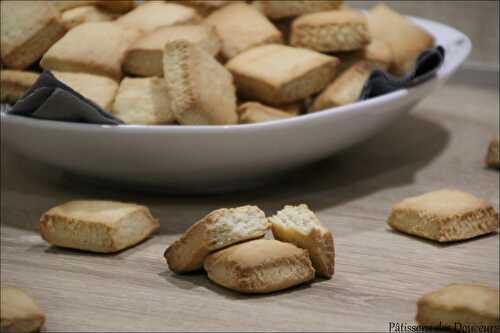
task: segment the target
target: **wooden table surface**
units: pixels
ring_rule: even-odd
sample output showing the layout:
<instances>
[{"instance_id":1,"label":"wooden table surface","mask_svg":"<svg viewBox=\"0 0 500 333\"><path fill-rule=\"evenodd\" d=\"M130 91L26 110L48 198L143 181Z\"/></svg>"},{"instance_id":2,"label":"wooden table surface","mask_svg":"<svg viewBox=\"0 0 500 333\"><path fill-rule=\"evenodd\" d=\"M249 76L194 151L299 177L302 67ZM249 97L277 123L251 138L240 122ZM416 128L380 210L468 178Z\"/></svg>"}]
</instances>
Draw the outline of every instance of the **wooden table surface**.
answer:
<instances>
[{"instance_id":1,"label":"wooden table surface","mask_svg":"<svg viewBox=\"0 0 500 333\"><path fill-rule=\"evenodd\" d=\"M44 166L12 154L2 147L1 164L1 285L22 287L39 302L47 316L46 331L358 331L388 331L390 322L414 323L417 297L453 282L475 282L499 288L499 236L495 234L464 242L442 245L393 232L385 224L391 205L403 198L446 187L463 189L489 201L498 209L499 201L499 171L485 169L483 162L488 141L498 132L498 91L492 87L455 82L440 89L418 106L412 113L373 138L342 153L295 173L282 182L246 192L209 196L174 196L126 191L87 184ZM330 280L317 280L312 284L269 295L247 296L226 290L211 283L203 273L179 276L169 271L162 257L163 251L181 232L203 215L215 208L254 204L271 214L286 204L307 203L334 233L337 259L335 276ZM38 217L50 207L76 198L101 198L131 201L148 205L161 222L161 228L155 236L135 247L116 255L97 255L51 247L41 239L36 230Z\"/></svg>"}]
</instances>

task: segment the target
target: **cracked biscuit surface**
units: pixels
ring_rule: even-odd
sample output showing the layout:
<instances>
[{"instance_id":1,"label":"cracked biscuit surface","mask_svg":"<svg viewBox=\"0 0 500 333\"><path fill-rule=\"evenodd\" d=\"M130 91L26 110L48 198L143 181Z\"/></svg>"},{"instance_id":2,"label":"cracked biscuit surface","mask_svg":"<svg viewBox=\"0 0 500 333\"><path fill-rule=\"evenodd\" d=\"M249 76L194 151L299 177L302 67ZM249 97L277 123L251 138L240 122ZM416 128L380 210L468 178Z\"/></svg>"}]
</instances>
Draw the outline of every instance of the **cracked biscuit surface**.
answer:
<instances>
[{"instance_id":1,"label":"cracked biscuit surface","mask_svg":"<svg viewBox=\"0 0 500 333\"><path fill-rule=\"evenodd\" d=\"M395 230L440 242L459 241L494 232L498 229L498 214L490 204L470 194L456 190L446 189L427 193L423 195L406 199L395 205L392 210L387 223Z\"/></svg>"},{"instance_id":2,"label":"cracked biscuit surface","mask_svg":"<svg viewBox=\"0 0 500 333\"><path fill-rule=\"evenodd\" d=\"M260 239L235 245L211 254L205 261L204 266L210 280L229 289L244 293L267 293L289 288L313 280L315 272L307 251L292 244L274 240Z\"/></svg>"}]
</instances>

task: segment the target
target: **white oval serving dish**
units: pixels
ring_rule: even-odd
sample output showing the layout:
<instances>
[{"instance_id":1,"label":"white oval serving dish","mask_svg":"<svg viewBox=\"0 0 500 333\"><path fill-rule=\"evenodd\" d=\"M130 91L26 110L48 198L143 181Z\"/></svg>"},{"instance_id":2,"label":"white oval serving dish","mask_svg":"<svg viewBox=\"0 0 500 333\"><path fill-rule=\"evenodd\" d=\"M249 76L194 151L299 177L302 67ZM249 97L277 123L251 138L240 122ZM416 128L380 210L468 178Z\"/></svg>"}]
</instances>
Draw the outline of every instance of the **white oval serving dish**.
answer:
<instances>
[{"instance_id":1,"label":"white oval serving dish","mask_svg":"<svg viewBox=\"0 0 500 333\"><path fill-rule=\"evenodd\" d=\"M437 44L446 47L446 58L436 77L414 88L401 90L379 97L349 105L288 119L256 124L221 126L137 126L133 125L119 126L92 125L40 120L1 113L1 137L12 151L75 174L84 175L98 181L106 180L117 183L172 192L195 193L234 190L256 185L287 171L327 157L369 137L409 111L413 106L445 82L462 64L471 50L471 42L467 36L453 28L421 18L410 18L434 36Z\"/></svg>"}]
</instances>

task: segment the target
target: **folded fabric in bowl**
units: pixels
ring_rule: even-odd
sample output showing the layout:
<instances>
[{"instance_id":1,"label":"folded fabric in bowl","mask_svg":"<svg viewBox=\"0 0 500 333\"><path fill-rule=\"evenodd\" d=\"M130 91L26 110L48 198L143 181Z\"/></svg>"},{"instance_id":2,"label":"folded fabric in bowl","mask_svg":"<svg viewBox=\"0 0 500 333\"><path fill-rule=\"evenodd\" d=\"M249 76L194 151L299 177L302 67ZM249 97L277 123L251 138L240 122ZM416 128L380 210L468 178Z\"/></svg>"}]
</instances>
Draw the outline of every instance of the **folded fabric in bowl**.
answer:
<instances>
[{"instance_id":1,"label":"folded fabric in bowl","mask_svg":"<svg viewBox=\"0 0 500 333\"><path fill-rule=\"evenodd\" d=\"M15 105L11 108L2 107L2 111L9 114L49 120L108 125L124 125L124 122L105 111L97 105L57 79L50 71L44 71L35 83ZM358 101L369 99L398 90L415 86L433 78L445 60L445 51L443 47L438 46L423 52L417 59L412 71L403 77L395 77L382 70L374 70L364 86Z\"/></svg>"}]
</instances>

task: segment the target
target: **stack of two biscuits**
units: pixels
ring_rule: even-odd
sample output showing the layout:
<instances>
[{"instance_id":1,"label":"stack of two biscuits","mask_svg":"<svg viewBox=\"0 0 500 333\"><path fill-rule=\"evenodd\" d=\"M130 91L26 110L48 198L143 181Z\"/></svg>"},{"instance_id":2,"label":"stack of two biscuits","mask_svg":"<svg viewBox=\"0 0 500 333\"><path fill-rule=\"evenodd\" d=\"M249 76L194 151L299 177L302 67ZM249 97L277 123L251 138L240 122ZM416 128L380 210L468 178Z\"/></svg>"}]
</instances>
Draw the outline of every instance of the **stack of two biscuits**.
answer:
<instances>
[{"instance_id":1,"label":"stack of two biscuits","mask_svg":"<svg viewBox=\"0 0 500 333\"><path fill-rule=\"evenodd\" d=\"M334 247L332 233L322 225L314 213L306 205L286 206L269 220L257 206L246 206L228 209L220 209L212 212L194 224L166 250L164 255L171 270L177 273L185 273L205 269L210 280L227 288L245 293L265 293L281 290L313 280L316 275L330 278L334 272ZM276 240L262 239L270 228Z\"/></svg>"}]
</instances>

